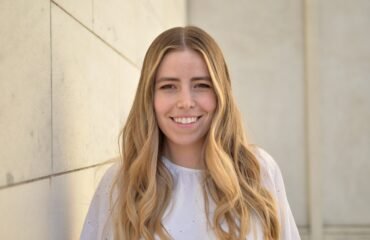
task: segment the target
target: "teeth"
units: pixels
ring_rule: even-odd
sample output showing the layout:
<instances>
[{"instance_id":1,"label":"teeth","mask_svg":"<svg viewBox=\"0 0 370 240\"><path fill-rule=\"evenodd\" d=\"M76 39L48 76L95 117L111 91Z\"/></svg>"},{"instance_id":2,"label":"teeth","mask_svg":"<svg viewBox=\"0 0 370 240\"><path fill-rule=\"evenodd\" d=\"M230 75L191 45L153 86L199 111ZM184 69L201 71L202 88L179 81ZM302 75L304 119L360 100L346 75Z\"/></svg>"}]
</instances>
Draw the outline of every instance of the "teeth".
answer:
<instances>
[{"instance_id":1,"label":"teeth","mask_svg":"<svg viewBox=\"0 0 370 240\"><path fill-rule=\"evenodd\" d=\"M197 121L197 117L190 117L188 118L173 118L176 123L186 124L193 123Z\"/></svg>"}]
</instances>

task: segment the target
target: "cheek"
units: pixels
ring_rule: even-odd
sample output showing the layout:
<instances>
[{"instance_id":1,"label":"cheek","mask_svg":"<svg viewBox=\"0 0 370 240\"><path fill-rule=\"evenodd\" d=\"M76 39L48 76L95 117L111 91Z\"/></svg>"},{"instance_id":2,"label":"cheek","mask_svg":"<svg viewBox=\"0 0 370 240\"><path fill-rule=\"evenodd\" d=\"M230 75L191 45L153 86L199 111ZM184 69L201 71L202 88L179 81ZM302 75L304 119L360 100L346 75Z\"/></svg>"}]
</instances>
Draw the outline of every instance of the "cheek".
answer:
<instances>
[{"instance_id":1,"label":"cheek","mask_svg":"<svg viewBox=\"0 0 370 240\"><path fill-rule=\"evenodd\" d=\"M168 103L167 103L168 101L160 95L156 95L155 97L154 95L154 111L157 117L161 116L159 115L165 113Z\"/></svg>"},{"instance_id":2,"label":"cheek","mask_svg":"<svg viewBox=\"0 0 370 240\"><path fill-rule=\"evenodd\" d=\"M163 101L160 96L155 95L154 100L154 109L156 116L163 111Z\"/></svg>"},{"instance_id":3,"label":"cheek","mask_svg":"<svg viewBox=\"0 0 370 240\"><path fill-rule=\"evenodd\" d=\"M217 104L217 102L216 97L214 93L210 93L209 95L205 96L202 102L203 102L203 108L208 112L214 113L213 112L215 111Z\"/></svg>"}]
</instances>

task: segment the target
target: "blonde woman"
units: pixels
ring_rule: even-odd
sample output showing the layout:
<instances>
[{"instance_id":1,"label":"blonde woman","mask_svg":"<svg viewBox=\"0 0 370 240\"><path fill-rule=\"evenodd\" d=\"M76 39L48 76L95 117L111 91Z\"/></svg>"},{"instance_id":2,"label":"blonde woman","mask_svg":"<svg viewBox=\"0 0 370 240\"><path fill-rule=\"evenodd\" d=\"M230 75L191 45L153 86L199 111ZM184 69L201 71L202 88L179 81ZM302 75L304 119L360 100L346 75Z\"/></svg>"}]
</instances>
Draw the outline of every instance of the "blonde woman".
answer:
<instances>
[{"instance_id":1,"label":"blonde woman","mask_svg":"<svg viewBox=\"0 0 370 240\"><path fill-rule=\"evenodd\" d=\"M248 143L245 136L241 118L232 95L230 78L222 52L214 40L204 31L196 27L172 28L159 35L153 42L146 53L136 94L132 108L121 134L122 161L111 167L104 176L94 196L84 224L81 239L121 239L125 240L150 239L199 240L214 239L242 240L295 240L300 239L286 196L280 171L276 163L265 151Z\"/></svg>"}]
</instances>

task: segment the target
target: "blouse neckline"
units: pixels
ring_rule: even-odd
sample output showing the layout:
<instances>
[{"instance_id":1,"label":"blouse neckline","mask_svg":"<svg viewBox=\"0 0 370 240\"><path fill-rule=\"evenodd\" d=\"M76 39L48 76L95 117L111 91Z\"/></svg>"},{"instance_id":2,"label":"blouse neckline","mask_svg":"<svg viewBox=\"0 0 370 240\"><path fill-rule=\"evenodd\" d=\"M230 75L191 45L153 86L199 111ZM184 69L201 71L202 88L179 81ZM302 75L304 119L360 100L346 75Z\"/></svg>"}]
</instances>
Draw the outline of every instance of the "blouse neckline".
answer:
<instances>
[{"instance_id":1,"label":"blouse neckline","mask_svg":"<svg viewBox=\"0 0 370 240\"><path fill-rule=\"evenodd\" d=\"M169 170L174 171L179 173L183 173L199 175L204 173L205 171L202 169L195 169L182 166L179 165L174 163L170 160L164 156L161 157L161 158L164 163Z\"/></svg>"}]
</instances>

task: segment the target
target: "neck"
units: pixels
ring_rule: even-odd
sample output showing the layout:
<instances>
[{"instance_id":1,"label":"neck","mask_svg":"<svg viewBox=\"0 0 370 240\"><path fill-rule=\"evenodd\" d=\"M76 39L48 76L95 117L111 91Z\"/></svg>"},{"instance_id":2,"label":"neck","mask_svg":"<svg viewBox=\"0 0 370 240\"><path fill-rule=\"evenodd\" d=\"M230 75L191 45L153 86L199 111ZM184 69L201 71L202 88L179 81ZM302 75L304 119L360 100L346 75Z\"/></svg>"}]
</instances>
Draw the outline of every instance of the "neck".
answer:
<instances>
[{"instance_id":1,"label":"neck","mask_svg":"<svg viewBox=\"0 0 370 240\"><path fill-rule=\"evenodd\" d=\"M204 168L203 147L203 143L198 144L186 145L178 145L174 143L167 140L164 143L164 156L171 160L174 163L180 166L196 169L202 169Z\"/></svg>"}]
</instances>

